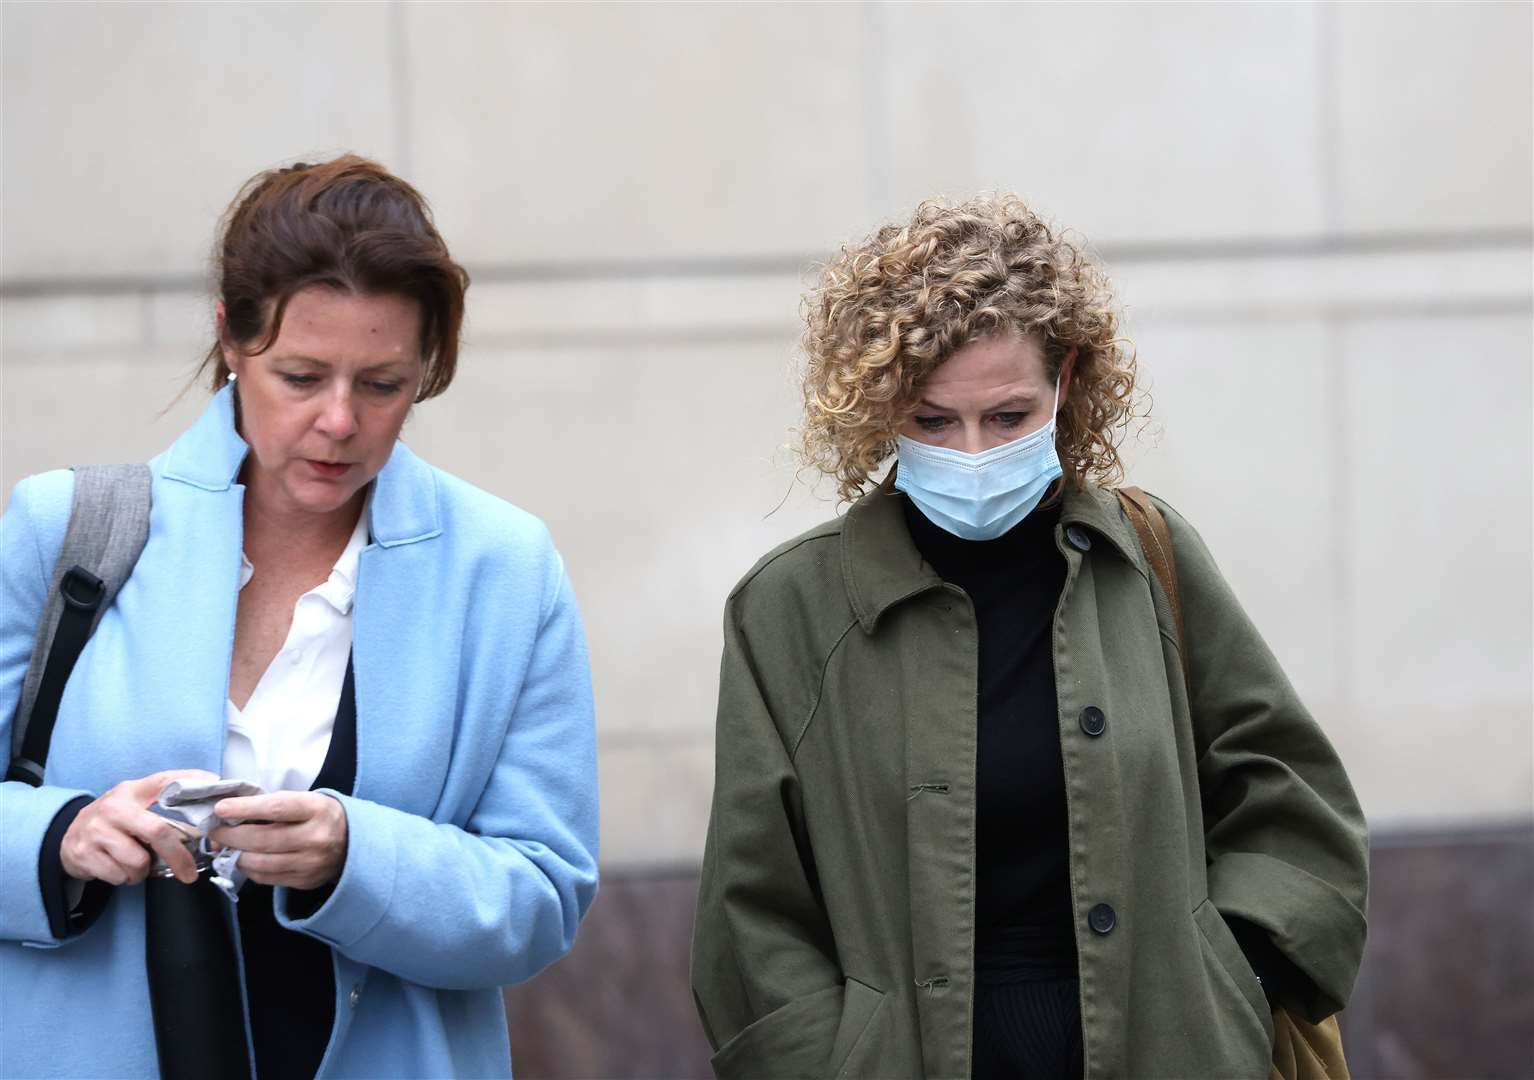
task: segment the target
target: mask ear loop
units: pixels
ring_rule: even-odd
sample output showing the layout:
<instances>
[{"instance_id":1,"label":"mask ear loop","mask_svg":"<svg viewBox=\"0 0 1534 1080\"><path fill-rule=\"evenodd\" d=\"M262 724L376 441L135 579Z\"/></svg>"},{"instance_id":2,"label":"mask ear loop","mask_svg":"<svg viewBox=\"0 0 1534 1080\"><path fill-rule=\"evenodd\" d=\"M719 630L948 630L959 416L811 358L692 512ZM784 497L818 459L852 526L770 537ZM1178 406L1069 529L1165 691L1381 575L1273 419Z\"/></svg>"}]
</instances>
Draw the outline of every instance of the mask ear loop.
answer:
<instances>
[{"instance_id":1,"label":"mask ear loop","mask_svg":"<svg viewBox=\"0 0 1534 1080\"><path fill-rule=\"evenodd\" d=\"M1077 347L1072 346L1061 363L1060 369L1057 373L1055 396L1054 417L1057 418L1060 401L1060 389L1064 380L1064 376L1068 373L1074 374L1074 363L1078 354Z\"/></svg>"}]
</instances>

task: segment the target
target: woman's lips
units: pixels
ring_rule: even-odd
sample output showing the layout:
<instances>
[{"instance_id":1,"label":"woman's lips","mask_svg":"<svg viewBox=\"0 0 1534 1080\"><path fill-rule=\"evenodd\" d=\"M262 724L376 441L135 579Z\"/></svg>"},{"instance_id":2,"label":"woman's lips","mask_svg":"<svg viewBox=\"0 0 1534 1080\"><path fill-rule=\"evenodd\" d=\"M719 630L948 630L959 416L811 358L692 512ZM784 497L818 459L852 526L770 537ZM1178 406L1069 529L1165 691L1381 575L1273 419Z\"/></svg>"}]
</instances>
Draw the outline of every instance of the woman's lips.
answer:
<instances>
[{"instance_id":1,"label":"woman's lips","mask_svg":"<svg viewBox=\"0 0 1534 1080\"><path fill-rule=\"evenodd\" d=\"M321 477L333 479L342 477L354 466L350 463L342 463L328 462L311 459L306 459L309 466Z\"/></svg>"}]
</instances>

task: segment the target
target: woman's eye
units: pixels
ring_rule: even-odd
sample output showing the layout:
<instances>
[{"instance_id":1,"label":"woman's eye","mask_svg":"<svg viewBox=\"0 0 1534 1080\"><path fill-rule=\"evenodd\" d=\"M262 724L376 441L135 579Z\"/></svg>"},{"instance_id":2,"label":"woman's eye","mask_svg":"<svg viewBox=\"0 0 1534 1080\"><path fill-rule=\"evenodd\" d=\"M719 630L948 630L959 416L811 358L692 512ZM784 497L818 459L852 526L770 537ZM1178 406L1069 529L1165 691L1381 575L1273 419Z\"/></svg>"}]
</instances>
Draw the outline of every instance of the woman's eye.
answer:
<instances>
[{"instance_id":1,"label":"woman's eye","mask_svg":"<svg viewBox=\"0 0 1534 1080\"><path fill-rule=\"evenodd\" d=\"M1021 412L1006 412L993 415L993 420L1005 428L1015 428L1024 421L1026 414Z\"/></svg>"},{"instance_id":2,"label":"woman's eye","mask_svg":"<svg viewBox=\"0 0 1534 1080\"><path fill-rule=\"evenodd\" d=\"M949 422L949 418L940 416L915 416L915 421L922 430L929 432L941 431Z\"/></svg>"},{"instance_id":3,"label":"woman's eye","mask_svg":"<svg viewBox=\"0 0 1534 1080\"><path fill-rule=\"evenodd\" d=\"M303 387L311 385L317 381L317 377L312 375L305 375L284 373L280 376L284 381L290 385L298 387Z\"/></svg>"},{"instance_id":4,"label":"woman's eye","mask_svg":"<svg viewBox=\"0 0 1534 1080\"><path fill-rule=\"evenodd\" d=\"M400 391L404 384L400 382L389 382L371 381L365 384L371 391L383 395L391 395Z\"/></svg>"}]
</instances>

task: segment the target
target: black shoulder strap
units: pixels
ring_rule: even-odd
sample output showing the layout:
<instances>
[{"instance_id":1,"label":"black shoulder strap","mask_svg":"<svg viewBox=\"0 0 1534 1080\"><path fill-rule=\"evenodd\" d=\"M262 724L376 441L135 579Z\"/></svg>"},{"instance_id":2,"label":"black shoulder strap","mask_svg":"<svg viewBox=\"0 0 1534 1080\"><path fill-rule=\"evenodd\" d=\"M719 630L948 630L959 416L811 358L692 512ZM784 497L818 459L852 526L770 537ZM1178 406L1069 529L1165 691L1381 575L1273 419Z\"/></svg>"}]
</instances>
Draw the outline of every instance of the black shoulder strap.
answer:
<instances>
[{"instance_id":1,"label":"black shoulder strap","mask_svg":"<svg viewBox=\"0 0 1534 1080\"><path fill-rule=\"evenodd\" d=\"M5 779L41 786L57 713L67 681L96 624L135 565L147 539L152 478L147 465L77 466L69 524L55 565L53 584L37 633L14 726L11 758Z\"/></svg>"}]
</instances>

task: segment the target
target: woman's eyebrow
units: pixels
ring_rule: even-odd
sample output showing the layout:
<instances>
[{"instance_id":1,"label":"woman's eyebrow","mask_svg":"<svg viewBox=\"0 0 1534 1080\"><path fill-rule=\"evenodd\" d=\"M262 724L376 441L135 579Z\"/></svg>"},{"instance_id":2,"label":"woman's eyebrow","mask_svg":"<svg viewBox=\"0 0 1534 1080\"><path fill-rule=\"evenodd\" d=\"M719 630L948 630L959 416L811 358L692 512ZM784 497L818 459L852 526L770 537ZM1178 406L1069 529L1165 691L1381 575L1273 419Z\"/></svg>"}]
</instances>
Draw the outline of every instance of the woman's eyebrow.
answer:
<instances>
[{"instance_id":1,"label":"woman's eyebrow","mask_svg":"<svg viewBox=\"0 0 1534 1080\"><path fill-rule=\"evenodd\" d=\"M1000 412L1016 409L1024 409L1033 407L1036 403L1036 395L1028 394L1013 394L997 402L988 404L983 411L988 412ZM918 406L941 412L957 412L956 407L940 404L924 398L918 402Z\"/></svg>"},{"instance_id":2,"label":"woman's eyebrow","mask_svg":"<svg viewBox=\"0 0 1534 1080\"><path fill-rule=\"evenodd\" d=\"M329 369L332 365L330 361L299 353L273 355L273 362L283 362L312 365L320 368ZM361 373L402 370L409 367L410 362L407 358L394 357L369 364L360 369Z\"/></svg>"}]
</instances>

